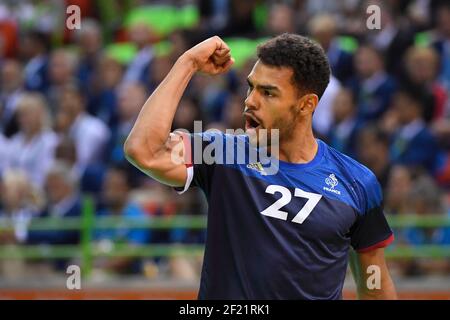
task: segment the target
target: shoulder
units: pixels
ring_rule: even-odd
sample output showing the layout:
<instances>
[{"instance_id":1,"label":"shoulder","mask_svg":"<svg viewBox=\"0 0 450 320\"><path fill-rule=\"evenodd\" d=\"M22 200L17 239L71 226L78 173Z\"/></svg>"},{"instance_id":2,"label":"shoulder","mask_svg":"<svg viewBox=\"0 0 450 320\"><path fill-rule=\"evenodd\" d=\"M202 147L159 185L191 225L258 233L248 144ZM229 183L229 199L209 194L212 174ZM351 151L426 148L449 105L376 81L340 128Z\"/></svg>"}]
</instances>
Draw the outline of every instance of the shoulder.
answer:
<instances>
[{"instance_id":1,"label":"shoulder","mask_svg":"<svg viewBox=\"0 0 450 320\"><path fill-rule=\"evenodd\" d=\"M325 150L324 155L327 158L334 164L340 168L345 169L353 173L360 175L373 175L370 169L354 159L346 155L332 147L328 145L325 142L321 141L320 142L324 147Z\"/></svg>"},{"instance_id":2,"label":"shoulder","mask_svg":"<svg viewBox=\"0 0 450 320\"><path fill-rule=\"evenodd\" d=\"M374 207L379 206L382 200L382 192L381 187L374 173L364 165L352 158L338 151L322 142L326 147L325 157L330 161L331 165L335 166L337 170L345 175L354 189L359 201L360 210L363 212L367 211Z\"/></svg>"}]
</instances>

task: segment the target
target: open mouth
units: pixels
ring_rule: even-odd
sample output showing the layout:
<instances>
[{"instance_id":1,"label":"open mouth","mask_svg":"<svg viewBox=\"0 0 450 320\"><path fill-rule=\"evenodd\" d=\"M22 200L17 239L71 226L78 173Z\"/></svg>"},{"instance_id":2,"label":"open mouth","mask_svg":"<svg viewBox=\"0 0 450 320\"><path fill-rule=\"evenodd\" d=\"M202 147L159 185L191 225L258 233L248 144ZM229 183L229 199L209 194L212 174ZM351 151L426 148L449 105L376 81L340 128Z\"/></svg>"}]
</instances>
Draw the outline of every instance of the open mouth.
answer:
<instances>
[{"instance_id":1,"label":"open mouth","mask_svg":"<svg viewBox=\"0 0 450 320\"><path fill-rule=\"evenodd\" d=\"M258 119L256 119L253 115L246 113L244 114L245 120L245 129L255 129L260 127L261 125Z\"/></svg>"}]
</instances>

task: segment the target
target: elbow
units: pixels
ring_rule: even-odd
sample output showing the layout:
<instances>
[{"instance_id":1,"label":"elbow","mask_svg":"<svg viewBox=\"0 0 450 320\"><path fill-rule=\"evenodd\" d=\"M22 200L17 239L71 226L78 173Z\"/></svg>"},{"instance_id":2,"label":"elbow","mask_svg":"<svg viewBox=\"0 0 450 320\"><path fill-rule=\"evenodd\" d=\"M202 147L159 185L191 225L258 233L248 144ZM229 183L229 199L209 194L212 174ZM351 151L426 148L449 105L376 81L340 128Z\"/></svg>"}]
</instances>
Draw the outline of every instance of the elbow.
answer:
<instances>
[{"instance_id":1,"label":"elbow","mask_svg":"<svg viewBox=\"0 0 450 320\"><path fill-rule=\"evenodd\" d=\"M137 152L137 148L136 144L133 140L128 137L125 142L123 146L123 151L126 157L128 158L132 158Z\"/></svg>"},{"instance_id":2,"label":"elbow","mask_svg":"<svg viewBox=\"0 0 450 320\"><path fill-rule=\"evenodd\" d=\"M126 159L131 163L141 168L142 168L144 164L144 160L149 159L148 156L145 156L143 151L142 144L135 140L128 137L128 138L124 144L123 149Z\"/></svg>"},{"instance_id":3,"label":"elbow","mask_svg":"<svg viewBox=\"0 0 450 320\"><path fill-rule=\"evenodd\" d=\"M138 152L136 144L133 140L128 137L125 142L123 146L123 151L125 155L126 158L130 160L131 159L135 158L135 157Z\"/></svg>"},{"instance_id":4,"label":"elbow","mask_svg":"<svg viewBox=\"0 0 450 320\"><path fill-rule=\"evenodd\" d=\"M151 153L145 146L145 144L141 141L129 137L124 144L123 149L125 157L130 163L140 169L145 171L149 171L153 170L155 165L156 161L153 161L156 159L155 154Z\"/></svg>"}]
</instances>

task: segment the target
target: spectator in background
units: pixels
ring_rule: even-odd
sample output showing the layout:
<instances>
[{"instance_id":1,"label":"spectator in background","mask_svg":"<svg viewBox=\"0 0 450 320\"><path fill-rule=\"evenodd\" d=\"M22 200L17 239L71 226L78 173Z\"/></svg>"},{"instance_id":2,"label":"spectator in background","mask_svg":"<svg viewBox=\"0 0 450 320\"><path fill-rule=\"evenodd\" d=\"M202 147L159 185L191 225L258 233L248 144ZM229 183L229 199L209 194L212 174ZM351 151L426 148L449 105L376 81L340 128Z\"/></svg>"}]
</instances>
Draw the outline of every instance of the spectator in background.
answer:
<instances>
[{"instance_id":1,"label":"spectator in background","mask_svg":"<svg viewBox=\"0 0 450 320\"><path fill-rule=\"evenodd\" d=\"M5 169L6 168L8 159L7 160L9 140L0 132L0 179L2 175L2 174Z\"/></svg>"},{"instance_id":2,"label":"spectator in background","mask_svg":"<svg viewBox=\"0 0 450 320\"><path fill-rule=\"evenodd\" d=\"M313 128L315 132L325 139L330 133L329 131L333 121L333 104L337 94L341 87L341 81L346 81L350 76L352 69L352 55L341 49L336 36L337 32L337 26L334 18L330 15L317 15L310 20L308 28L311 35L324 49L329 60L332 73L329 83L317 107L313 117Z\"/></svg>"},{"instance_id":3,"label":"spectator in background","mask_svg":"<svg viewBox=\"0 0 450 320\"><path fill-rule=\"evenodd\" d=\"M49 36L45 33L38 31L30 31L23 36L20 48L22 57L26 63L24 73L25 89L27 90L45 92L48 90L49 82L48 76L49 54L50 49L51 49Z\"/></svg>"},{"instance_id":4,"label":"spectator in background","mask_svg":"<svg viewBox=\"0 0 450 320\"><path fill-rule=\"evenodd\" d=\"M123 80L125 83L130 82L140 82L144 85L148 85L148 76L154 56L154 54L151 42L153 36L152 31L146 22L138 22L129 27L129 35L131 42L135 44L138 51L136 55L129 65L125 72Z\"/></svg>"},{"instance_id":5,"label":"spectator in background","mask_svg":"<svg viewBox=\"0 0 450 320\"><path fill-rule=\"evenodd\" d=\"M437 75L437 82L435 78L433 84L436 85L436 82L444 87L446 94L446 98L444 109L443 111L444 117L433 123L433 130L440 139L441 144L450 150L450 121L449 117L450 113L450 98L449 94L450 90L450 22L450 2L442 0L437 0L436 3L434 12L436 17L436 28L432 32L431 47L434 49L433 52L437 53L439 62L438 62L436 71ZM450 162L448 168L448 175L447 180L450 179ZM428 69L432 69L432 67L428 67Z\"/></svg>"},{"instance_id":6,"label":"spectator in background","mask_svg":"<svg viewBox=\"0 0 450 320\"><path fill-rule=\"evenodd\" d=\"M173 62L170 56L166 55L164 56L159 56L154 58L154 62L152 68L149 73L149 79L150 87L152 88L156 88L161 82L169 72L172 66Z\"/></svg>"},{"instance_id":7,"label":"spectator in background","mask_svg":"<svg viewBox=\"0 0 450 320\"><path fill-rule=\"evenodd\" d=\"M44 183L46 175L54 160L54 151L58 142L57 136L50 128L50 118L48 112L48 108L44 97L38 93L26 93L20 97L17 108L19 128L19 132L12 137L8 146L7 167L22 169L26 174L28 179L35 185L41 187Z\"/></svg>"},{"instance_id":8,"label":"spectator in background","mask_svg":"<svg viewBox=\"0 0 450 320\"><path fill-rule=\"evenodd\" d=\"M38 215L41 217L66 218L81 217L82 206L81 197L78 190L78 180L72 173L69 165L59 161L54 163L47 175L45 187L47 199L47 204L45 209ZM59 231L30 231L27 238L27 244L41 244L43 243L55 245L60 244L77 244L79 241L79 231L72 231L63 230Z\"/></svg>"},{"instance_id":9,"label":"spectator in background","mask_svg":"<svg viewBox=\"0 0 450 320\"><path fill-rule=\"evenodd\" d=\"M8 170L2 175L0 187L0 221L3 225L7 223L13 225L13 232L0 232L0 243L24 243L28 236L28 226L32 218L38 215L44 204L44 200L39 190L29 183L27 176L22 170Z\"/></svg>"},{"instance_id":10,"label":"spectator in background","mask_svg":"<svg viewBox=\"0 0 450 320\"><path fill-rule=\"evenodd\" d=\"M190 132L194 132L194 121L202 121L202 116L198 101L192 96L188 96L183 98L180 102L175 115L172 126L174 130L179 129L184 129Z\"/></svg>"},{"instance_id":11,"label":"spectator in background","mask_svg":"<svg viewBox=\"0 0 450 320\"><path fill-rule=\"evenodd\" d=\"M358 117L363 122L375 120L381 117L388 108L395 88L394 80L387 74L384 68L383 56L375 48L368 45L364 45L359 48L354 58L354 66L356 70L356 76L349 80L348 85L352 90L356 98L358 109Z\"/></svg>"},{"instance_id":12,"label":"spectator in background","mask_svg":"<svg viewBox=\"0 0 450 320\"><path fill-rule=\"evenodd\" d=\"M88 112L101 120L111 128L116 127L118 119L117 100L117 89L122 79L123 71L123 66L113 58L109 57L105 54L104 54L96 66L95 83L91 98L91 102L88 106Z\"/></svg>"},{"instance_id":13,"label":"spectator in background","mask_svg":"<svg viewBox=\"0 0 450 320\"><path fill-rule=\"evenodd\" d=\"M65 49L57 49L52 51L49 66L49 87L46 93L46 96L53 114L56 112L56 106L65 87L70 86L80 86L76 78L77 62L77 58L75 54Z\"/></svg>"},{"instance_id":14,"label":"spectator in background","mask_svg":"<svg viewBox=\"0 0 450 320\"><path fill-rule=\"evenodd\" d=\"M428 97L429 103L427 103L427 107L424 111L424 118L427 122L440 120L444 117L445 111L445 107L448 97L446 90L437 80L437 75L439 68L439 58L436 52L433 48L421 47L412 47L405 53L406 77L405 82L418 87L423 88L424 92Z\"/></svg>"},{"instance_id":15,"label":"spectator in background","mask_svg":"<svg viewBox=\"0 0 450 320\"><path fill-rule=\"evenodd\" d=\"M147 90L140 82L131 82L129 83L123 83L118 89L118 121L117 126L113 129L112 142L111 161L114 163L125 163L126 161L123 150L123 146L127 137L130 132L139 113L147 98Z\"/></svg>"},{"instance_id":16,"label":"spectator in background","mask_svg":"<svg viewBox=\"0 0 450 320\"><path fill-rule=\"evenodd\" d=\"M340 47L337 35L338 33L336 21L333 16L326 14L319 14L311 19L308 26L309 31L311 35L324 49L328 57L332 73L338 80L345 83L351 76L353 72L353 55Z\"/></svg>"},{"instance_id":17,"label":"spectator in background","mask_svg":"<svg viewBox=\"0 0 450 320\"><path fill-rule=\"evenodd\" d=\"M243 106L242 101L240 96L235 94L236 95L230 95L228 99L224 110L225 114L224 118L225 128L235 130L240 129L244 129Z\"/></svg>"},{"instance_id":18,"label":"spectator in background","mask_svg":"<svg viewBox=\"0 0 450 320\"><path fill-rule=\"evenodd\" d=\"M385 209L388 214L403 214L407 213L408 207L408 195L410 192L413 182L413 170L405 166L400 165L396 165L392 167L390 172L386 189L385 194L386 194Z\"/></svg>"},{"instance_id":19,"label":"spectator in background","mask_svg":"<svg viewBox=\"0 0 450 320\"><path fill-rule=\"evenodd\" d=\"M104 155L110 136L110 131L106 125L100 120L90 115L85 112L85 103L80 91L77 87L70 85L61 89L56 121L57 131L63 135L68 135L74 142L76 147L77 161L77 170L81 177L87 166L103 162L105 157Z\"/></svg>"},{"instance_id":20,"label":"spectator in background","mask_svg":"<svg viewBox=\"0 0 450 320\"><path fill-rule=\"evenodd\" d=\"M7 53L6 55L7 48L6 50L7 43L6 45L6 40L3 34L0 33L0 67L6 57Z\"/></svg>"},{"instance_id":21,"label":"spectator in background","mask_svg":"<svg viewBox=\"0 0 450 320\"><path fill-rule=\"evenodd\" d=\"M91 19L86 19L81 22L83 27L75 32L76 43L80 49L80 60L78 64L76 74L83 91L87 92L89 98L92 96L94 87L94 74L101 58L102 52L102 36L100 27L96 21ZM89 103L88 110L91 110L91 106ZM92 102L90 98L88 102Z\"/></svg>"},{"instance_id":22,"label":"spectator in background","mask_svg":"<svg viewBox=\"0 0 450 320\"><path fill-rule=\"evenodd\" d=\"M15 56L18 44L19 28L14 18L11 14L6 5L0 5L0 65L3 58Z\"/></svg>"},{"instance_id":23,"label":"spectator in background","mask_svg":"<svg viewBox=\"0 0 450 320\"><path fill-rule=\"evenodd\" d=\"M448 91L450 91L450 5L449 1L445 0L439 0L436 9L436 17L437 23L435 31L436 37L433 42L432 45L437 51L440 57L440 79Z\"/></svg>"},{"instance_id":24,"label":"spectator in background","mask_svg":"<svg viewBox=\"0 0 450 320\"><path fill-rule=\"evenodd\" d=\"M228 4L225 9L228 14L227 15L226 25L222 30L217 30L217 34L223 37L230 37L234 36L247 37L255 37L257 34L257 32L253 17L253 13L258 1L256 0L249 0L245 1L235 0L225 0ZM209 30L211 31L216 28Z\"/></svg>"},{"instance_id":25,"label":"spectator in background","mask_svg":"<svg viewBox=\"0 0 450 320\"><path fill-rule=\"evenodd\" d=\"M330 128L333 123L333 105L337 95L341 88L341 83L331 74L330 79L327 87L322 96L315 110L313 117L313 128L315 132L320 137L324 139L329 133Z\"/></svg>"},{"instance_id":26,"label":"spectator in background","mask_svg":"<svg viewBox=\"0 0 450 320\"><path fill-rule=\"evenodd\" d=\"M440 158L440 151L435 137L434 137L423 119L423 114L426 107L423 93L420 89L412 88L402 88L397 91L394 98L392 107L395 111L399 127L393 137L390 153L392 162L397 164L401 164L411 166L419 166L427 169L430 173L434 173L438 168L438 161Z\"/></svg>"},{"instance_id":27,"label":"spectator in background","mask_svg":"<svg viewBox=\"0 0 450 320\"><path fill-rule=\"evenodd\" d=\"M71 168L71 174L78 177L78 172L76 166L77 159L76 148L74 141L69 137L65 135L60 138L57 146L55 149L55 161L63 162Z\"/></svg>"},{"instance_id":28,"label":"spectator in background","mask_svg":"<svg viewBox=\"0 0 450 320\"><path fill-rule=\"evenodd\" d=\"M200 18L198 29L201 32L208 34L213 30L215 31L223 29L226 25L229 13L228 6L229 0L198 0L198 6Z\"/></svg>"},{"instance_id":29,"label":"spectator in background","mask_svg":"<svg viewBox=\"0 0 450 320\"><path fill-rule=\"evenodd\" d=\"M254 21L254 11L260 1L256 0L238 1L240 0L199 0L198 4L200 16L200 22L198 30L199 36L204 39L217 34L222 37L231 37L235 36L246 37L254 37L257 33L256 27ZM195 39L194 43L198 43L199 39Z\"/></svg>"},{"instance_id":30,"label":"spectator in background","mask_svg":"<svg viewBox=\"0 0 450 320\"><path fill-rule=\"evenodd\" d=\"M103 182L102 197L102 204L101 209L97 212L97 216L102 217L110 216L115 217L122 217L128 219L145 219L146 216L140 207L129 200L130 185L128 179L127 172L124 168L118 167L111 167L107 172ZM101 244L110 243L115 244L142 245L150 242L150 230L144 229L114 228L116 229L109 229L95 230L94 239ZM99 267L106 270L121 273L136 273L141 271L140 261L124 257L122 258L113 258L100 261Z\"/></svg>"},{"instance_id":31,"label":"spectator in background","mask_svg":"<svg viewBox=\"0 0 450 320\"><path fill-rule=\"evenodd\" d=\"M324 0L316 0L312 1L305 1L305 4L303 10L307 11L309 15L309 17L314 16L316 16L324 12L330 14L332 13L339 14L340 10L342 6L345 1L339 2Z\"/></svg>"},{"instance_id":32,"label":"spectator in background","mask_svg":"<svg viewBox=\"0 0 450 320\"><path fill-rule=\"evenodd\" d=\"M287 4L281 3L275 3L270 8L268 20L266 33L270 36L275 36L286 32L289 33L296 33L295 20L295 13L292 8L292 7Z\"/></svg>"},{"instance_id":33,"label":"spectator in background","mask_svg":"<svg viewBox=\"0 0 450 320\"><path fill-rule=\"evenodd\" d=\"M25 243L28 236L28 227L30 222L38 213L42 208L44 201L43 197L40 192L29 183L25 174L19 170L6 170L0 180L0 225L2 229L0 233L0 243L3 253L16 258L7 260L0 260L0 275L2 279L9 279L22 280L25 276L31 272L36 275L36 269L27 269L25 261L21 257L16 255L18 245Z\"/></svg>"},{"instance_id":34,"label":"spectator in background","mask_svg":"<svg viewBox=\"0 0 450 320\"><path fill-rule=\"evenodd\" d=\"M356 137L360 128L360 124L358 123L356 106L352 92L348 89L341 89L335 98L332 111L334 119L333 124L329 133L328 139L331 146L351 157L355 157Z\"/></svg>"},{"instance_id":35,"label":"spectator in background","mask_svg":"<svg viewBox=\"0 0 450 320\"><path fill-rule=\"evenodd\" d=\"M376 5L381 8L380 15L380 29L371 30L367 34L366 39L378 50L384 54L386 69L389 73L396 76L400 74L402 65L398 63L399 57L402 57L407 49L413 44L414 38L414 34L411 26L399 17L396 14L393 9L394 5L385 1L377 0L368 0L363 8L367 8L370 5Z\"/></svg>"},{"instance_id":36,"label":"spectator in background","mask_svg":"<svg viewBox=\"0 0 450 320\"><path fill-rule=\"evenodd\" d=\"M170 61L169 71L171 66L178 58L180 56L193 45L191 41L194 35L192 31L188 30L179 29L173 31L168 37L168 41L170 41L171 45L170 53L166 56L160 55L157 57L167 57ZM157 82L155 84L157 85L161 82ZM156 60L154 66L156 68ZM169 72L165 72L164 75L165 75ZM152 70L151 73L156 72Z\"/></svg>"},{"instance_id":37,"label":"spectator in background","mask_svg":"<svg viewBox=\"0 0 450 320\"><path fill-rule=\"evenodd\" d=\"M441 191L431 177L425 173L421 173L414 178L409 191L406 196L406 214L427 215L431 214L440 215L445 214ZM397 242L399 245L404 244L416 246L425 245L450 245L450 228L446 227L434 228L407 227L397 231ZM427 273L446 272L450 266L449 261L422 259L417 259L407 262L404 268L405 275L419 275Z\"/></svg>"},{"instance_id":38,"label":"spectator in background","mask_svg":"<svg viewBox=\"0 0 450 320\"><path fill-rule=\"evenodd\" d=\"M3 62L1 66L0 91L0 132L2 132L8 137L9 137L18 132L17 113L16 115L17 107L17 103L23 91L23 78L22 74L23 70L22 66L18 60L8 59Z\"/></svg>"},{"instance_id":39,"label":"spectator in background","mask_svg":"<svg viewBox=\"0 0 450 320\"><path fill-rule=\"evenodd\" d=\"M386 190L391 170L389 151L390 141L389 136L378 127L374 125L361 128L358 135L356 146L356 154L358 160L372 170L380 184L383 190Z\"/></svg>"}]
</instances>

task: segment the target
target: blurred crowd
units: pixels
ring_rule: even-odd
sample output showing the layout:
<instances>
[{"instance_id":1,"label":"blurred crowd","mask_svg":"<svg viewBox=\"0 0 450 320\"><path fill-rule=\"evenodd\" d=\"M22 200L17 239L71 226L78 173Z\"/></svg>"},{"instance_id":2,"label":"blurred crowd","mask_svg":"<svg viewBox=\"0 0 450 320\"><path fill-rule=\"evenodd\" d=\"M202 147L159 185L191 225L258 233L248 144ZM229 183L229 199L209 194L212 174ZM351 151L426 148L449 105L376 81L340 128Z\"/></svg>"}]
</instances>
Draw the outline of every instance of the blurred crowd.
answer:
<instances>
[{"instance_id":1,"label":"blurred crowd","mask_svg":"<svg viewBox=\"0 0 450 320\"><path fill-rule=\"evenodd\" d=\"M442 0L331 1L322 0L258 1L218 0L164 1L40 0L5 1L0 6L0 223L10 221L14 227L11 232L0 231L0 245L40 244L79 244L80 234L74 231L33 231L26 228L34 217L78 217L83 214L85 195L94 196L97 216L149 217L179 214L202 215L206 212L202 194L195 189L177 197L174 191L151 180L128 163L123 152L123 144L143 104L180 55L194 44L212 35L218 35L226 39L262 39L285 32L293 32L312 37L322 45L328 56L332 70L331 81L314 115L313 124L316 135L330 145L367 165L376 175L383 189L387 214L450 215L450 2ZM247 89L246 78L256 60L251 55L224 77L194 76L174 118L173 129L184 128L192 132L194 119L203 121L203 129L243 128L243 102ZM95 230L93 240L104 247L116 243L127 243L136 246L155 243L202 244L205 238L204 231L177 229L166 231L121 228L114 230ZM115 273L143 273L151 276L163 270L176 277L187 278L198 277L200 261L175 258L139 259L115 258L95 261L95 267ZM163 32L155 25L139 19L127 24L126 17L153 6L169 6L175 10L194 8L195 20L190 25ZM450 228L410 228L396 230L396 245L450 245ZM448 264L431 264L427 261L415 260L402 266L402 273L450 272ZM81 9L81 29L69 30L65 25L66 7L76 3ZM365 11L371 3L380 6L380 29L370 30L366 24L369 14ZM127 44L134 49L127 59L106 49L118 44ZM57 261L51 268L63 268L65 261ZM169 44L168 49L161 50L160 43Z\"/></svg>"}]
</instances>

